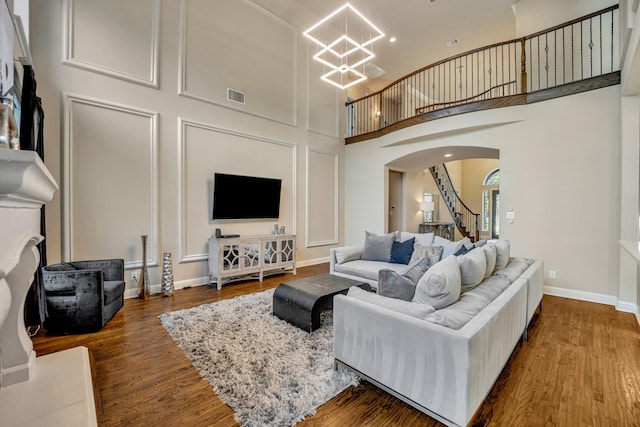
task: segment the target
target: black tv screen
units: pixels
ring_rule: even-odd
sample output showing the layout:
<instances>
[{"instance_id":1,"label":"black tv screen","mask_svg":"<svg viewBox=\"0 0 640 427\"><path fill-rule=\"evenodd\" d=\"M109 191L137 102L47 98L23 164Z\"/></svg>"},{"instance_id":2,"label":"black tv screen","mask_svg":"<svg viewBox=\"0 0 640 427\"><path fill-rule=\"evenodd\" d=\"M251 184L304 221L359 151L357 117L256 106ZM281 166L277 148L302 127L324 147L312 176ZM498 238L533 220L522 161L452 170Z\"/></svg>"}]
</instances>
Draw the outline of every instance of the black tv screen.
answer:
<instances>
[{"instance_id":1,"label":"black tv screen","mask_svg":"<svg viewBox=\"0 0 640 427\"><path fill-rule=\"evenodd\" d=\"M212 220L228 219L279 219L279 213L281 190L281 179L266 178L215 173L214 180L213 207Z\"/></svg>"}]
</instances>

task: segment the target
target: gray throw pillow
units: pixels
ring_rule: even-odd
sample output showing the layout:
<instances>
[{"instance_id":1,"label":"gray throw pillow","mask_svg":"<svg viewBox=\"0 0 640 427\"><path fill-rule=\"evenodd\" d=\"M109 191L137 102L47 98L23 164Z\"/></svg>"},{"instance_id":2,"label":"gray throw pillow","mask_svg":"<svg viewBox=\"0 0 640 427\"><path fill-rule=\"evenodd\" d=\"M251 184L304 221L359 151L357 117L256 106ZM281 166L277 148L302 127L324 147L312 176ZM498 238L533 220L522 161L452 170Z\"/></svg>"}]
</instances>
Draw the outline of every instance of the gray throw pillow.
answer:
<instances>
[{"instance_id":1,"label":"gray throw pillow","mask_svg":"<svg viewBox=\"0 0 640 427\"><path fill-rule=\"evenodd\" d=\"M407 268L403 274L387 269L380 270L378 274L378 294L387 297L409 301L413 298L415 291L415 287L417 282L428 269L427 260L424 257Z\"/></svg>"},{"instance_id":2,"label":"gray throw pillow","mask_svg":"<svg viewBox=\"0 0 640 427\"><path fill-rule=\"evenodd\" d=\"M379 235L366 231L364 247L361 258L363 260L378 261L389 262L391 258L391 253L393 242L399 239L399 233L396 232L383 235Z\"/></svg>"},{"instance_id":3,"label":"gray throw pillow","mask_svg":"<svg viewBox=\"0 0 640 427\"><path fill-rule=\"evenodd\" d=\"M434 312L435 309L427 304L420 304L386 297L370 292L368 292L356 286L349 288L347 296L352 297L389 310L411 316L416 318L423 319L429 314Z\"/></svg>"},{"instance_id":4,"label":"gray throw pillow","mask_svg":"<svg viewBox=\"0 0 640 427\"><path fill-rule=\"evenodd\" d=\"M458 263L460 268L461 280L461 292L463 293L471 290L481 283L485 276L487 263L485 254L482 249L475 249L456 257Z\"/></svg>"},{"instance_id":5,"label":"gray throw pillow","mask_svg":"<svg viewBox=\"0 0 640 427\"><path fill-rule=\"evenodd\" d=\"M494 242L497 251L497 255L495 269L496 271L502 269L508 264L510 255L510 241L506 240L498 240Z\"/></svg>"},{"instance_id":6,"label":"gray throw pillow","mask_svg":"<svg viewBox=\"0 0 640 427\"><path fill-rule=\"evenodd\" d=\"M443 253L443 246L426 246L419 244L414 244L414 250L410 259L409 264L413 264L414 263L422 258L426 258L427 260L428 268L440 261Z\"/></svg>"},{"instance_id":7,"label":"gray throw pillow","mask_svg":"<svg viewBox=\"0 0 640 427\"><path fill-rule=\"evenodd\" d=\"M461 278L459 266L455 256L450 256L431 267L418 282L414 296L412 301L431 305L436 309L445 307L457 301L460 296L461 290Z\"/></svg>"},{"instance_id":8,"label":"gray throw pillow","mask_svg":"<svg viewBox=\"0 0 640 427\"><path fill-rule=\"evenodd\" d=\"M496 260L497 256L496 249L495 245L492 243L488 243L481 248L484 252L486 259L486 266L485 279L492 275L495 268Z\"/></svg>"}]
</instances>

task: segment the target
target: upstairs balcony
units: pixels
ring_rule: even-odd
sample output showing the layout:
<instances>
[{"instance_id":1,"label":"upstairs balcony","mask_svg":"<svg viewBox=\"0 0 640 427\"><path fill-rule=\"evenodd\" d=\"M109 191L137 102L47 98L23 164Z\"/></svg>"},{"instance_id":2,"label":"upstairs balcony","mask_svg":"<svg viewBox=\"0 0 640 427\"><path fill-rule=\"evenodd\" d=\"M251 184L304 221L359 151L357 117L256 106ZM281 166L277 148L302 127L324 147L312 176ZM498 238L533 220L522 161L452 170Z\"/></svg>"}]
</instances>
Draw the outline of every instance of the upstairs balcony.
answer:
<instances>
[{"instance_id":1,"label":"upstairs balcony","mask_svg":"<svg viewBox=\"0 0 640 427\"><path fill-rule=\"evenodd\" d=\"M594 13L528 36L476 49L432 64L399 79L380 91L347 103L347 133L346 144L372 139L403 128L444 117L475 111L532 103L613 85L620 83L620 56L618 38L619 13L618 4Z\"/></svg>"}]
</instances>

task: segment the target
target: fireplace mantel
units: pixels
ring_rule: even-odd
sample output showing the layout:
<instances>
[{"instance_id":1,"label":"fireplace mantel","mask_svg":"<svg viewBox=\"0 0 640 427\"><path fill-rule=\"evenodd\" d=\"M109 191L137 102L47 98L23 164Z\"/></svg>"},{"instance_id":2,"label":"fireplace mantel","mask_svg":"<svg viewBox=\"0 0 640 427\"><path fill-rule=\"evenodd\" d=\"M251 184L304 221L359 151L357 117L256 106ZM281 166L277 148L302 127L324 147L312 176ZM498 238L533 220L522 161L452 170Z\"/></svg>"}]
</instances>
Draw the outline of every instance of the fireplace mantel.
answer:
<instances>
[{"instance_id":1,"label":"fireplace mantel","mask_svg":"<svg viewBox=\"0 0 640 427\"><path fill-rule=\"evenodd\" d=\"M42 239L40 232L40 209L43 204L51 200L58 187L55 181L36 152L5 149L0 149L0 225L0 295L1 299L0 308L0 388L26 381L32 376L35 363L35 355L24 325L24 305L27 293L39 260L39 254L36 246Z\"/></svg>"},{"instance_id":2,"label":"fireplace mantel","mask_svg":"<svg viewBox=\"0 0 640 427\"><path fill-rule=\"evenodd\" d=\"M42 240L40 233L40 218L41 206L52 199L58 187L55 181L41 160L35 152L0 149L0 415L0 420L8 420L10 425L34 425L97 426L88 350L84 347L77 347L35 358L32 343L26 332L24 321L24 305L27 293L40 258L36 244Z\"/></svg>"}]
</instances>

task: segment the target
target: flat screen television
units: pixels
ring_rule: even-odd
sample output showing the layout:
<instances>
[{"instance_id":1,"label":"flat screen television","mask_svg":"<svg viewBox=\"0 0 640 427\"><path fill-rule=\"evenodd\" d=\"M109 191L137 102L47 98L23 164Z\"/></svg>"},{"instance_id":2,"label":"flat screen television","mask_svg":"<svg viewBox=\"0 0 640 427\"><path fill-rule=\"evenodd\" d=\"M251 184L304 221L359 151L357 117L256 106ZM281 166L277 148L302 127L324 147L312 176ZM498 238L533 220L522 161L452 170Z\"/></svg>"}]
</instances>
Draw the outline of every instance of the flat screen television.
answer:
<instances>
[{"instance_id":1,"label":"flat screen television","mask_svg":"<svg viewBox=\"0 0 640 427\"><path fill-rule=\"evenodd\" d=\"M214 179L212 220L234 219L279 219L279 214L281 191L281 179L215 173Z\"/></svg>"}]
</instances>

